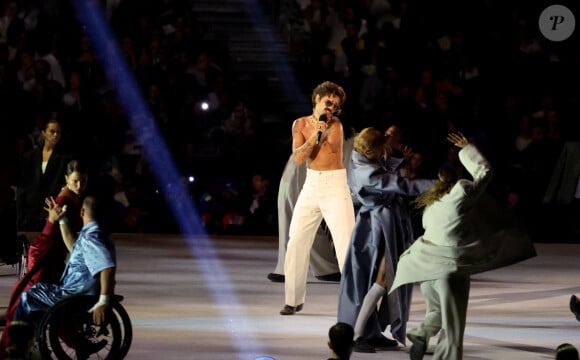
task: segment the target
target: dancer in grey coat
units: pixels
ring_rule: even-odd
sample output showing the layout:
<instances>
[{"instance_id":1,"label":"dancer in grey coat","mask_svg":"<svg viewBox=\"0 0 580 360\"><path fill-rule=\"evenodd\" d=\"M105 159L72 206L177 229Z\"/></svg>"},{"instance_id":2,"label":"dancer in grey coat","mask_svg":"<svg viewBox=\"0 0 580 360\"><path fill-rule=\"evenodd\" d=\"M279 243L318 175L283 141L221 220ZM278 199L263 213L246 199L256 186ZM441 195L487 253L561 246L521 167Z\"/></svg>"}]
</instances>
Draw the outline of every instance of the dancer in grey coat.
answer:
<instances>
[{"instance_id":1,"label":"dancer in grey coat","mask_svg":"<svg viewBox=\"0 0 580 360\"><path fill-rule=\"evenodd\" d=\"M355 329L355 338L358 346L363 340L372 346L365 352L374 352L374 347L390 347L397 346L397 341L388 339L381 334L391 324L391 332L397 340L404 343L405 329L411 298L411 286L403 288L382 300L378 312L376 310L377 301L386 294L394 278L398 258L410 245L413 240L412 226L404 196L416 196L428 189L435 180L411 180L400 175L396 168L403 162L400 158L388 157L384 162L385 148L390 154L389 138L375 128L366 128L357 135L351 157L348 180L351 192L360 206L356 217L354 229L342 276L339 296L338 321L350 324L356 328L357 318L361 315L364 329ZM359 314L364 302L374 303L365 310L366 314ZM377 286L380 293L374 297ZM374 300L366 301L367 295Z\"/></svg>"}]
</instances>

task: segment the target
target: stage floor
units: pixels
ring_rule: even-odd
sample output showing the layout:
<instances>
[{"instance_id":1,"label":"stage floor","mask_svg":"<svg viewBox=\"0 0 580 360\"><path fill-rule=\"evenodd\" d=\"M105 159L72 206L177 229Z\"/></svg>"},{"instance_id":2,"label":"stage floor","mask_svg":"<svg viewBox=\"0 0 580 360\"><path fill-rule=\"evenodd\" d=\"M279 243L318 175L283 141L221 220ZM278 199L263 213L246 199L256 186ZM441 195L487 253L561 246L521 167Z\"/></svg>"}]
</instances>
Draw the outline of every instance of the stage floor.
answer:
<instances>
[{"instance_id":1,"label":"stage floor","mask_svg":"<svg viewBox=\"0 0 580 360\"><path fill-rule=\"evenodd\" d=\"M267 280L266 275L273 270L277 259L277 238L197 238L189 241L174 235L140 234L115 234L118 262L116 292L125 296L124 304L133 322L134 339L127 359L144 360L172 359L229 360L234 359L253 360L265 355L277 360L326 359L330 354L327 344L327 331L336 321L338 283L320 282L313 277L309 279L307 298L303 311L294 316L280 316L279 311L284 304L284 285ZM519 264L473 277L466 327L464 359L507 359L514 360L553 359L556 346L566 341L580 347L580 324L569 310L568 303L571 294L580 293L580 244L536 244L538 256ZM16 278L12 266L2 266L0 280L0 306L6 306L11 289ZM353 353L352 359L409 359L408 348L402 347L398 350L371 354ZM421 293L415 286L408 329L413 327L423 318L425 307Z\"/></svg>"}]
</instances>

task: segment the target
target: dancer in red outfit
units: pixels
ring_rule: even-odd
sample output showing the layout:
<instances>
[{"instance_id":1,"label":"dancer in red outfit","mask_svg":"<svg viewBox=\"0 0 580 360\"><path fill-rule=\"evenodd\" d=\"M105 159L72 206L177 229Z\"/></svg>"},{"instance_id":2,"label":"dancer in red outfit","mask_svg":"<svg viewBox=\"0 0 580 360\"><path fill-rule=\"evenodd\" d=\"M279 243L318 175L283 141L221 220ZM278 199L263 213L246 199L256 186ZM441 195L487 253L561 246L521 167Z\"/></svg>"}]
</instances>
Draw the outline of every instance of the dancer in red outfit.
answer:
<instances>
[{"instance_id":1,"label":"dancer in red outfit","mask_svg":"<svg viewBox=\"0 0 580 360\"><path fill-rule=\"evenodd\" d=\"M6 325L0 340L0 357L4 353L8 345L7 330L13 317L22 292L39 282L58 283L65 266L65 262L68 251L63 241L59 228L47 221L41 233L31 243L28 253L28 265L27 272L14 286L5 317ZM86 187L88 176L88 169L76 160L72 160L67 165L65 177L66 183L55 200L58 205L62 207L66 206L68 214L76 214L67 219L70 228L74 235L82 228L82 219L78 216L82 203L82 193Z\"/></svg>"},{"instance_id":2,"label":"dancer in red outfit","mask_svg":"<svg viewBox=\"0 0 580 360\"><path fill-rule=\"evenodd\" d=\"M55 228L55 232L52 237L42 233L31 243L28 253L28 272L30 272L36 267L40 267L32 277L32 283L41 282L57 283L64 269L66 257L68 252L63 242L59 230ZM65 178L67 183L61 190L55 200L60 207L66 206L69 214L78 214L82 203L81 195L86 187L88 170L81 165L78 161L72 160L67 166ZM81 218L75 215L68 220L70 228L75 234L79 231L82 226Z\"/></svg>"}]
</instances>

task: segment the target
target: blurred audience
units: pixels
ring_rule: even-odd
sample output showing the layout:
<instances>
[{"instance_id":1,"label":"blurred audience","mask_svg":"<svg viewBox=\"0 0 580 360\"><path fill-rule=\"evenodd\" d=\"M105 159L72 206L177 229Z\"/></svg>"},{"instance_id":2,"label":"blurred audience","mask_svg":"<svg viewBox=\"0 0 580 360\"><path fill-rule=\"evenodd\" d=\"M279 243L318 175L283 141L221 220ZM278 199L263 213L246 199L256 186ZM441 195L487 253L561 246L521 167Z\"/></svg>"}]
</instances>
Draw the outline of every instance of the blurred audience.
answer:
<instances>
[{"instance_id":1,"label":"blurred audience","mask_svg":"<svg viewBox=\"0 0 580 360\"><path fill-rule=\"evenodd\" d=\"M341 119L360 129L370 126L381 128L395 122L406 128L410 146L422 155L421 171L429 175L447 160L447 144L440 142L446 132L459 130L479 138L498 166L500 183L490 187L532 224L540 224L544 211L540 200L563 143L579 140L577 105L579 64L577 46L558 46L543 39L533 27L538 12L532 7L516 3L498 8L494 2L481 2L476 5L399 1L275 0L284 13L273 15L282 41L288 42L288 57L305 92L324 79L338 82L351 96L344 105ZM203 173L208 180L196 183L191 195L201 206L202 193L212 194L211 201L201 207L223 208L232 201L231 188L224 193L211 188L217 177L227 178L237 185L244 184L254 175L250 162L267 152L278 155L289 153L287 134L290 122L266 123L265 110L273 100L238 86L245 74L234 71L226 44L207 35L211 30L189 0L147 1L119 1L104 9L119 46L183 175ZM127 201L112 201L111 206L133 209L131 219L118 223L118 231L175 231L172 227L163 230L146 219L153 214L148 208L163 194L150 171L137 175L136 163L143 155L123 110L107 80L84 28L75 21L69 3L5 0L0 9L0 91L5 100L0 108L4 120L17 126L18 155L41 146L42 128L35 124L51 113L63 121L62 151L90 159L93 169L104 169L110 155L117 157ZM252 187L238 186L239 213L231 219L258 220L242 200L254 196ZM270 182L277 183L283 168L283 159L269 173ZM412 178L415 160L404 171ZM247 232L270 227L248 226ZM222 218L218 227L225 232ZM496 27L485 26L491 21Z\"/></svg>"}]
</instances>

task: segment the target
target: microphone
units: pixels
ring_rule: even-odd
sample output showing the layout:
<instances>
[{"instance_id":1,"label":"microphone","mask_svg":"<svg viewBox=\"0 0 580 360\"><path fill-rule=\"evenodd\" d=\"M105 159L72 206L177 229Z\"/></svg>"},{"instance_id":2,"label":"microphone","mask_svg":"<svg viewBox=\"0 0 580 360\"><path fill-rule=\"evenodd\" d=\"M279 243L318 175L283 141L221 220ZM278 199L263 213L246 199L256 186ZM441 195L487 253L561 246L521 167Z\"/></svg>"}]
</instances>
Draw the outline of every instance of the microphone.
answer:
<instances>
[{"instance_id":1,"label":"microphone","mask_svg":"<svg viewBox=\"0 0 580 360\"><path fill-rule=\"evenodd\" d=\"M323 131L318 131L317 135L317 139L316 144L319 145L321 140L322 132ZM327 122L328 119L326 114L321 114L319 118L319 121L322 121Z\"/></svg>"}]
</instances>

